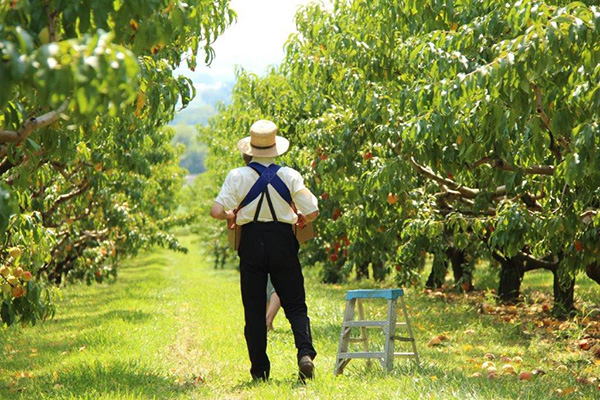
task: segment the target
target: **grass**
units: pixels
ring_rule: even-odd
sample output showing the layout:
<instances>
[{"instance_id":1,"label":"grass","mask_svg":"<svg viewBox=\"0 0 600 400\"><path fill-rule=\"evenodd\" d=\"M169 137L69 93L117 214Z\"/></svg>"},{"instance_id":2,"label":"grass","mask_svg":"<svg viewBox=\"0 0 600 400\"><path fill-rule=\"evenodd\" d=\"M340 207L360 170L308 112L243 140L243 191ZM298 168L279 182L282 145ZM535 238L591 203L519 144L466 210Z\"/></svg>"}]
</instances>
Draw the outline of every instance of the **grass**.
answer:
<instances>
[{"instance_id":1,"label":"grass","mask_svg":"<svg viewBox=\"0 0 600 400\"><path fill-rule=\"evenodd\" d=\"M0 398L5 399L197 399L255 399L315 398L326 399L400 398L465 399L538 399L558 396L558 388L572 398L598 398L598 381L593 386L577 382L577 378L592 379L600 375L600 367L589 352L580 351L573 344L584 332L579 325L564 329L558 338L546 329L539 329L527 319L505 324L499 315L481 315L477 304L466 296L438 297L410 289L405 292L422 362L419 367L407 360L396 360L394 370L388 374L373 362L370 366L363 360L352 360L342 377L332 375L344 305L344 293L348 288L367 287L373 283L330 286L319 284L313 270L307 269L308 304L316 350L317 378L306 385L298 384L293 337L282 313L275 319L275 331L269 334L269 354L272 364L271 380L267 383L251 384L243 332L243 313L240 299L238 274L235 269L215 270L192 235L181 238L191 251L186 255L160 250L152 251L129 262L122 268L117 283L87 286L75 285L63 290L64 298L59 301L55 319L34 327L0 329ZM484 377L471 377L481 369L485 353L494 353L498 369L500 356L522 356L523 364L515 364L517 370L543 369L546 373L526 382L509 375L490 380ZM539 273L526 278L526 296L533 296L540 289L551 294L550 277ZM582 278L577 293L583 303L598 304L598 287ZM427 347L430 338L443 333L450 338L440 346ZM375 302L366 311L375 318L383 316L384 308ZM382 336L371 330L372 342L382 344Z\"/></svg>"}]
</instances>

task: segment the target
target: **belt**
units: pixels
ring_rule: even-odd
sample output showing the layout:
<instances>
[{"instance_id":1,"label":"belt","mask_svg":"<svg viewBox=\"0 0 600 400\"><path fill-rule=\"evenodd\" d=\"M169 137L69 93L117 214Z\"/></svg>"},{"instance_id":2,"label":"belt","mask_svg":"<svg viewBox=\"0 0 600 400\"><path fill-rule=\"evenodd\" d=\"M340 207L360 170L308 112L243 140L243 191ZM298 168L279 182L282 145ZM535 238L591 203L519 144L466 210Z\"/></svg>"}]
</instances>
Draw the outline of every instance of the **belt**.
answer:
<instances>
[{"instance_id":1,"label":"belt","mask_svg":"<svg viewBox=\"0 0 600 400\"><path fill-rule=\"evenodd\" d=\"M284 230L292 230L292 224L282 222L272 221L267 222L250 222L241 226L242 232L247 231L263 231Z\"/></svg>"}]
</instances>

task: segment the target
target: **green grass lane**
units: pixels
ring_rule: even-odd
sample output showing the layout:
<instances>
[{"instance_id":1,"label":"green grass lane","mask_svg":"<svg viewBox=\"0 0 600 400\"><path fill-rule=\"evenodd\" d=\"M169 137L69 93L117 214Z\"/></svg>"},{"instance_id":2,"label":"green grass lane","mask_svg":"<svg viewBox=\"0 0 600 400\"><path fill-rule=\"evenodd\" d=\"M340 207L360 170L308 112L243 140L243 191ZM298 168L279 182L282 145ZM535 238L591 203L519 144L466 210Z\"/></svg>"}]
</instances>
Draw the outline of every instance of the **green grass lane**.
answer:
<instances>
[{"instance_id":1,"label":"green grass lane","mask_svg":"<svg viewBox=\"0 0 600 400\"><path fill-rule=\"evenodd\" d=\"M297 383L293 337L282 312L276 319L274 332L269 333L269 355L272 363L271 382L252 385L249 381L249 367L243 335L243 314L239 292L238 272L233 269L214 270L192 235L181 238L191 251L187 255L161 250L151 251L125 264L116 283L86 286L74 285L63 290L63 299L59 301L56 318L35 327L0 330L0 399L205 399L285 399L289 398L352 399L445 398L526 399L552 398L558 389L572 391L573 398L596 398L600 392L595 386L578 383L577 377L599 377L599 367L589 355L568 345L583 332L573 329L564 331L567 336L556 340L524 322L503 323L497 318L480 314L476 305L462 299L448 300L408 290L406 295L423 364L418 368L406 360L396 360L393 372L386 375L376 363L369 365L363 360L352 360L343 376L334 378L332 374L344 304L344 292L357 284L329 286L320 284L312 271L307 271L308 304L318 356L316 360L318 376L306 385ZM517 371L541 368L547 373L527 382L520 382L516 376L507 375L492 379L471 376L480 371L486 353L494 353L497 369L502 367L501 356L524 358L522 364L514 364ZM384 304L372 303L366 311L375 318L383 318ZM446 334L451 339L436 347L427 347L427 341L438 334ZM584 282L582 292L587 301L594 301L598 289ZM371 337L375 345L382 343L382 337L372 330ZM548 279L537 277L531 281L543 287Z\"/></svg>"}]
</instances>

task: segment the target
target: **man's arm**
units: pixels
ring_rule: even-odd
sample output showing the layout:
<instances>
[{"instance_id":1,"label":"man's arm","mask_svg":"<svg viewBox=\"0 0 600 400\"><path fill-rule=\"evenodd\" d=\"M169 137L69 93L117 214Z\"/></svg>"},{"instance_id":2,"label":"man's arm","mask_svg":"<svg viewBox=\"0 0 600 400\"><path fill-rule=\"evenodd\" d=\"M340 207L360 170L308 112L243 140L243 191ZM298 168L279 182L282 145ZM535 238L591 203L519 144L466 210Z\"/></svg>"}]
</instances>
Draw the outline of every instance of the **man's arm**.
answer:
<instances>
[{"instance_id":1,"label":"man's arm","mask_svg":"<svg viewBox=\"0 0 600 400\"><path fill-rule=\"evenodd\" d=\"M225 211L224 206L217 202L214 202L210 212L210 214L213 218L222 220L231 219L235 217L235 216L232 210Z\"/></svg>"},{"instance_id":2,"label":"man's arm","mask_svg":"<svg viewBox=\"0 0 600 400\"><path fill-rule=\"evenodd\" d=\"M305 215L301 213L298 214L298 220L296 224L300 226L300 228L303 228L307 223L312 222L318 217L319 213L319 211L318 210L313 212L306 215Z\"/></svg>"},{"instance_id":3,"label":"man's arm","mask_svg":"<svg viewBox=\"0 0 600 400\"><path fill-rule=\"evenodd\" d=\"M315 211L304 216L306 217L307 222L313 222L318 217L319 213L318 209L317 211Z\"/></svg>"}]
</instances>

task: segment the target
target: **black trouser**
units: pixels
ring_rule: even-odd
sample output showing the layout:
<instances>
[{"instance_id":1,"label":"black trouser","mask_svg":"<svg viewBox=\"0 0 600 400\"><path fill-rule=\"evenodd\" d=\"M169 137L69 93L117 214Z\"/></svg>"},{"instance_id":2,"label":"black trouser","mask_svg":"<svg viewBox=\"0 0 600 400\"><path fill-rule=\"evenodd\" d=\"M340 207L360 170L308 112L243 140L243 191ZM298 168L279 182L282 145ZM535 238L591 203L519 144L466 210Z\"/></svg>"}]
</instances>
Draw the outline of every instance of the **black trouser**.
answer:
<instances>
[{"instance_id":1,"label":"black trouser","mask_svg":"<svg viewBox=\"0 0 600 400\"><path fill-rule=\"evenodd\" d=\"M316 352L313 347L310 326L305 299L304 280L298 258L299 245L290 224L275 222L254 222L242 226L242 237L238 252L240 257L241 289L245 315L245 334L251 365L251 373L254 378L269 378L270 363L266 353L267 343L266 316L266 292L267 274L270 274L272 283L281 301L281 305L291 325L294 336L298 359L306 355L315 358Z\"/></svg>"}]
</instances>

